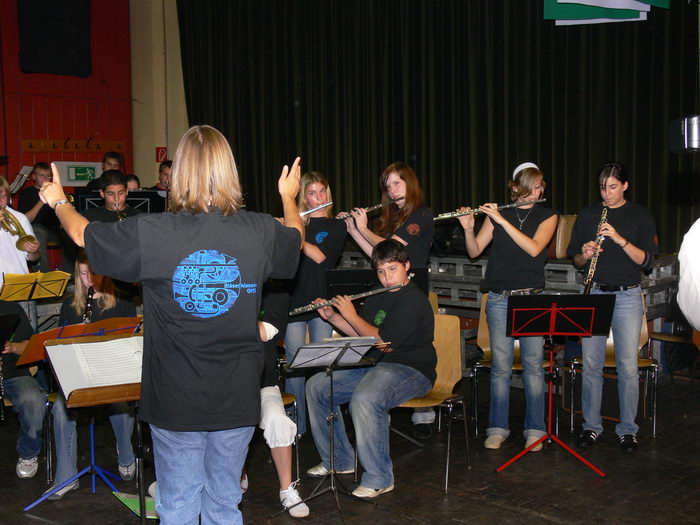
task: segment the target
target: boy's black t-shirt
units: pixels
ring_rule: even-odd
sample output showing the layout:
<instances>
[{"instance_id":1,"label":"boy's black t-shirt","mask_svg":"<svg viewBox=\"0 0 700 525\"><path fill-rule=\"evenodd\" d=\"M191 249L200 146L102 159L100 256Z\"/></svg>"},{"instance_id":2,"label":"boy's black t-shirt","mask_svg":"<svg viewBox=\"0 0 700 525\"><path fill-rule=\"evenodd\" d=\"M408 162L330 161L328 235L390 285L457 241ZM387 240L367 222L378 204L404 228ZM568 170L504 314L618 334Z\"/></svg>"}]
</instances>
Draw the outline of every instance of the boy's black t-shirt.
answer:
<instances>
[{"instance_id":1,"label":"boy's black t-shirt","mask_svg":"<svg viewBox=\"0 0 700 525\"><path fill-rule=\"evenodd\" d=\"M39 211L33 221L31 221L32 225L38 224L49 230L57 230L60 225L60 222L54 211L48 205L44 205ZM35 185L24 189L20 192L18 204L18 210L26 215L40 200L39 194L39 190Z\"/></svg>"},{"instance_id":2,"label":"boy's black t-shirt","mask_svg":"<svg viewBox=\"0 0 700 525\"><path fill-rule=\"evenodd\" d=\"M290 310L303 306L320 297L326 298L326 270L334 269L342 252L347 233L347 229L344 221L330 218L311 218L305 229L305 241L318 247L327 258L322 262L317 263L302 253L300 263L294 279L286 282L290 297ZM318 312L310 312L290 318L290 322L308 321L318 316Z\"/></svg>"},{"instance_id":3,"label":"boy's black t-shirt","mask_svg":"<svg viewBox=\"0 0 700 525\"><path fill-rule=\"evenodd\" d=\"M14 329L12 340L16 342L21 342L29 339L35 334L25 312L19 304L11 302L0 300L0 315L16 314L20 317ZM2 376L4 380L10 379L15 377L31 375L27 367L19 367L16 366L19 356L15 354L2 354Z\"/></svg>"},{"instance_id":4,"label":"boy's black t-shirt","mask_svg":"<svg viewBox=\"0 0 700 525\"><path fill-rule=\"evenodd\" d=\"M175 431L211 431L258 425L260 418L260 381L264 359L263 345L258 332L257 321L260 310L262 285L269 278L290 278L297 267L300 243L298 230L285 227L271 216L242 210L226 217L214 210L207 214L169 213L143 214L115 223L92 222L85 229L85 244L92 271L125 281L143 283L144 311L144 349L140 412L143 419L163 429Z\"/></svg>"},{"instance_id":5,"label":"boy's black t-shirt","mask_svg":"<svg viewBox=\"0 0 700 525\"><path fill-rule=\"evenodd\" d=\"M109 222L116 222L119 220L117 211L108 210L105 206L100 206L98 207L89 208L82 213L83 216L90 221ZM128 205L126 205L123 211L127 218L141 214L141 211Z\"/></svg>"},{"instance_id":6,"label":"boy's black t-shirt","mask_svg":"<svg viewBox=\"0 0 700 525\"><path fill-rule=\"evenodd\" d=\"M399 363L412 367L425 375L432 385L436 378L437 355L433 345L434 331L434 315L426 294L416 287L412 282L395 292L390 291L368 297L359 314L365 321L379 328L379 336L383 341L391 343L391 352L383 353L378 350L370 350L366 356L386 362Z\"/></svg>"},{"instance_id":7,"label":"boy's black t-shirt","mask_svg":"<svg viewBox=\"0 0 700 525\"><path fill-rule=\"evenodd\" d=\"M526 288L543 288L545 283L544 266L546 261L547 251L546 247L535 257L531 256L518 246L502 226L493 223L493 239L484 280L481 289L508 290ZM550 209L536 204L531 208L527 210L511 208L501 210L502 216L510 223L517 227L520 226L520 220L524 219L522 225L522 232L529 237L533 238L540 224L556 213Z\"/></svg>"},{"instance_id":8,"label":"boy's black t-shirt","mask_svg":"<svg viewBox=\"0 0 700 525\"><path fill-rule=\"evenodd\" d=\"M432 210L427 207L422 207L415 210L406 220L403 224L396 229L394 233L388 236L390 238L394 235L407 242L406 249L408 253L410 263L412 268L424 268L428 267L430 255L434 234L434 218Z\"/></svg>"},{"instance_id":9,"label":"boy's black t-shirt","mask_svg":"<svg viewBox=\"0 0 700 525\"><path fill-rule=\"evenodd\" d=\"M658 253L658 248L654 241L656 230L654 219L647 208L627 201L621 207L608 209L607 222L625 239L637 247L653 256ZM603 240L593 280L599 284L613 286L629 286L639 284L641 280L641 267L632 261L625 253L624 249L608 238ZM568 256L572 257L581 252L582 245L595 239L603 208L603 204L599 202L583 209L576 219L567 251ZM584 268L584 276L587 272L590 262Z\"/></svg>"}]
</instances>

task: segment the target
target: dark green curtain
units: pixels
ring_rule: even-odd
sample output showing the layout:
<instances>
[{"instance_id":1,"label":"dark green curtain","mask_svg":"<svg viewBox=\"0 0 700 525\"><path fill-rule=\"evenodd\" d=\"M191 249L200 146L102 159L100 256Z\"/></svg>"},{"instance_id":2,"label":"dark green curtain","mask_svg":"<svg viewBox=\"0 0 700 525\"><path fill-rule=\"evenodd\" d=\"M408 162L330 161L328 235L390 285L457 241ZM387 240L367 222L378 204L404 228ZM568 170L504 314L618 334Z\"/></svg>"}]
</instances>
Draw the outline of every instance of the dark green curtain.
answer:
<instances>
[{"instance_id":1,"label":"dark green curtain","mask_svg":"<svg viewBox=\"0 0 700 525\"><path fill-rule=\"evenodd\" d=\"M614 160L624 163L632 173L628 199L650 207L657 221L662 252L676 251L685 231L700 214L700 154L671 154L668 149L668 127L670 120L698 112L698 6L674 0L669 10L653 8L646 22L559 27L543 19L542 0L313 0L283 1L177 0L189 123L214 125L228 137L237 160L249 208L279 214L276 180L282 165L301 155L304 169L326 173L331 183L336 211L379 202L378 176L386 165L403 159L415 167L435 214L463 205L505 201L505 186L515 165L533 160L545 171L551 206L562 213L574 213L599 197L594 173L603 163Z\"/></svg>"}]
</instances>

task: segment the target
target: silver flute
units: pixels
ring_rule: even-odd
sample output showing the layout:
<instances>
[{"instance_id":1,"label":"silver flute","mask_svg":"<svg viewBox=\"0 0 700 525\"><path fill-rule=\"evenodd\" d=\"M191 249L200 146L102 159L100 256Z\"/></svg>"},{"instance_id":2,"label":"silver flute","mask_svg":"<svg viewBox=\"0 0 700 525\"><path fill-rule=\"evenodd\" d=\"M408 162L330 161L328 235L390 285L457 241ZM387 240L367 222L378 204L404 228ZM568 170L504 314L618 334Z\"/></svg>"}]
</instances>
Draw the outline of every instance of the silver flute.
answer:
<instances>
[{"instance_id":1,"label":"silver flute","mask_svg":"<svg viewBox=\"0 0 700 525\"><path fill-rule=\"evenodd\" d=\"M318 206L314 208L300 212L299 216L303 217L316 211L327 208L328 207L333 205L333 201L331 201L324 204Z\"/></svg>"},{"instance_id":2,"label":"silver flute","mask_svg":"<svg viewBox=\"0 0 700 525\"><path fill-rule=\"evenodd\" d=\"M462 212L457 211L449 212L441 214L434 218L434 221L456 218L463 216L472 214L476 215L484 213L484 212L477 208L468 211ZM498 206L499 211L504 209L520 207L532 204L545 202L547 200L543 198L532 201L527 201L517 202L509 204Z\"/></svg>"},{"instance_id":3,"label":"silver flute","mask_svg":"<svg viewBox=\"0 0 700 525\"><path fill-rule=\"evenodd\" d=\"M369 212L394 203L399 201L405 199L405 196L402 196L365 208L365 212ZM342 220L352 217L352 213L344 213L346 214L339 215L335 218Z\"/></svg>"},{"instance_id":4,"label":"silver flute","mask_svg":"<svg viewBox=\"0 0 700 525\"><path fill-rule=\"evenodd\" d=\"M337 302L335 298L318 303L312 303L305 306L299 307L289 312L289 317L318 310L325 307L334 305ZM353 295L349 297L351 301L396 289L404 287L409 281L405 283L373 290ZM409 278L413 275L414 274L410 274Z\"/></svg>"}]
</instances>

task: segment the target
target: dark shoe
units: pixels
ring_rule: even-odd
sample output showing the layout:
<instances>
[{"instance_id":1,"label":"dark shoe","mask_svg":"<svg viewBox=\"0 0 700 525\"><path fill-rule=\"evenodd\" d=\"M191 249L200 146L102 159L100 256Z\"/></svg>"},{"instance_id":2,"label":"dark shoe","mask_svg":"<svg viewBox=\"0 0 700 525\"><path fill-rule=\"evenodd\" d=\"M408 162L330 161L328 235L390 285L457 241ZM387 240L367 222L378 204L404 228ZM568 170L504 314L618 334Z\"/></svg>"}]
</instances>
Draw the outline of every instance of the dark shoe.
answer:
<instances>
[{"instance_id":1,"label":"dark shoe","mask_svg":"<svg viewBox=\"0 0 700 525\"><path fill-rule=\"evenodd\" d=\"M630 452L635 451L638 447L638 442L635 435L628 434L620 437L620 448L625 451Z\"/></svg>"},{"instance_id":2,"label":"dark shoe","mask_svg":"<svg viewBox=\"0 0 700 525\"><path fill-rule=\"evenodd\" d=\"M591 430L584 430L578 437L576 441L576 445L581 448L589 448L593 446L596 442L599 437L597 433Z\"/></svg>"},{"instance_id":3,"label":"dark shoe","mask_svg":"<svg viewBox=\"0 0 700 525\"><path fill-rule=\"evenodd\" d=\"M414 438L419 439L428 439L432 437L432 424L417 424L413 426L413 434Z\"/></svg>"}]
</instances>

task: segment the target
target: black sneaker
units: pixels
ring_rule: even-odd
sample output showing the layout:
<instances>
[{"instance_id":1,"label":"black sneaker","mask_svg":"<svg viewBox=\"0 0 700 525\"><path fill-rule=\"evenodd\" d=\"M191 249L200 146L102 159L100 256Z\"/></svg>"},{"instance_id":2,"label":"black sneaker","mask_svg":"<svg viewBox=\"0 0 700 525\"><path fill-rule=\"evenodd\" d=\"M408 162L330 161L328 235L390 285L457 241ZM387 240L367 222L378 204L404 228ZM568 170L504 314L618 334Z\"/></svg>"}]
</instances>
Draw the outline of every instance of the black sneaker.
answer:
<instances>
[{"instance_id":1,"label":"black sneaker","mask_svg":"<svg viewBox=\"0 0 700 525\"><path fill-rule=\"evenodd\" d=\"M591 430L584 430L578 437L576 441L576 445L581 448L589 448L593 446L596 442L599 437L597 433Z\"/></svg>"},{"instance_id":2,"label":"black sneaker","mask_svg":"<svg viewBox=\"0 0 700 525\"><path fill-rule=\"evenodd\" d=\"M625 451L630 452L635 451L638 447L638 442L635 435L628 434L620 437L620 448Z\"/></svg>"},{"instance_id":3,"label":"black sneaker","mask_svg":"<svg viewBox=\"0 0 700 525\"><path fill-rule=\"evenodd\" d=\"M432 434L432 424L417 424L413 426L413 436L417 439L423 439L425 440L431 438Z\"/></svg>"}]
</instances>

